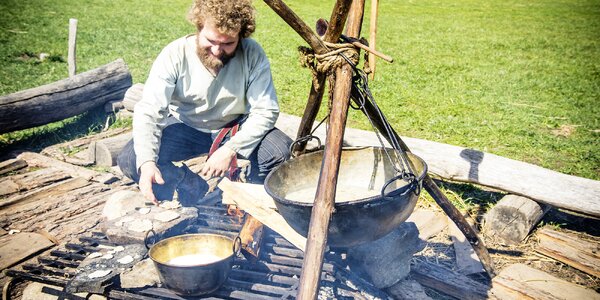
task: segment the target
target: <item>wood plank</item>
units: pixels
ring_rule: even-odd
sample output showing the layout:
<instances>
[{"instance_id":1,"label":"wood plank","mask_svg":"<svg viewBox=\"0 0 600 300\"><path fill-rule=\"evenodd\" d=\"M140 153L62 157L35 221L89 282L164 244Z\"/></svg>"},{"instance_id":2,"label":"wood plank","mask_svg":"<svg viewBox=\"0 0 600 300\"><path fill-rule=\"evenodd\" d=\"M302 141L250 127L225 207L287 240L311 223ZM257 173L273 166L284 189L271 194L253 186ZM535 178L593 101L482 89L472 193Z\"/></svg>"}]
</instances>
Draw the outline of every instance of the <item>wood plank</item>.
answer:
<instances>
[{"instance_id":1,"label":"wood plank","mask_svg":"<svg viewBox=\"0 0 600 300\"><path fill-rule=\"evenodd\" d=\"M0 133L4 133L33 127L64 119L83 113L108 101L122 99L126 90L132 83L131 75L125 63L121 58L104 66L49 84L0 97Z\"/></svg>"},{"instance_id":2,"label":"wood plank","mask_svg":"<svg viewBox=\"0 0 600 300\"><path fill-rule=\"evenodd\" d=\"M73 177L80 177L85 179L102 183L108 183L113 182L116 177L114 176L107 176L108 173L102 173L64 162L33 152L23 152L17 157L24 160L31 166L46 168L50 167L61 170Z\"/></svg>"},{"instance_id":3,"label":"wood plank","mask_svg":"<svg viewBox=\"0 0 600 300\"><path fill-rule=\"evenodd\" d=\"M419 231L419 238L426 242L430 237L438 234L440 232L445 229L448 225L447 217L441 212L437 212L430 210L417 209L410 215L406 222L413 222L417 227Z\"/></svg>"},{"instance_id":4,"label":"wood plank","mask_svg":"<svg viewBox=\"0 0 600 300\"><path fill-rule=\"evenodd\" d=\"M0 196L6 196L16 192L26 191L41 187L70 178L70 176L62 171L51 168L47 168L12 176L3 180L0 180Z\"/></svg>"},{"instance_id":5,"label":"wood plank","mask_svg":"<svg viewBox=\"0 0 600 300\"><path fill-rule=\"evenodd\" d=\"M600 299L600 295L594 291L572 283L563 280L541 271L522 264L513 264L504 269L492 280L493 284L492 292L503 299L553 299L571 299L575 300L584 299L588 300Z\"/></svg>"},{"instance_id":6,"label":"wood plank","mask_svg":"<svg viewBox=\"0 0 600 300\"><path fill-rule=\"evenodd\" d=\"M473 183L491 187L530 198L538 202L594 216L600 216L600 181L583 178L564 174L530 164L467 148L414 138L401 137L413 153L424 159L427 163L429 172L446 179ZM344 135L344 145L353 146L381 146L374 132L350 128L346 128ZM284 114L280 114L275 126L291 137L295 137L300 123L299 117ZM313 133L323 141L325 137L325 128L322 126Z\"/></svg>"},{"instance_id":7,"label":"wood plank","mask_svg":"<svg viewBox=\"0 0 600 300\"><path fill-rule=\"evenodd\" d=\"M260 184L255 184L236 182L231 182L232 185L237 189L241 190L250 195L259 201L267 208L276 210L275 202L271 196L265 191L264 185ZM235 194L230 193L226 191L223 191L222 200L222 204L234 205L236 204L234 200Z\"/></svg>"},{"instance_id":8,"label":"wood plank","mask_svg":"<svg viewBox=\"0 0 600 300\"><path fill-rule=\"evenodd\" d=\"M489 292L490 287L473 280L466 276L435 264L423 261L417 261L411 268L411 276L421 284L445 294L461 299L493 299L493 295Z\"/></svg>"},{"instance_id":9,"label":"wood plank","mask_svg":"<svg viewBox=\"0 0 600 300\"><path fill-rule=\"evenodd\" d=\"M87 180L80 177L76 177L41 188L35 190L29 193L22 195L16 195L5 200L0 202L0 208L5 209L10 208L16 206L24 205L29 203L62 195L78 188L86 186L91 183Z\"/></svg>"},{"instance_id":10,"label":"wood plank","mask_svg":"<svg viewBox=\"0 0 600 300\"><path fill-rule=\"evenodd\" d=\"M35 254L54 246L52 242L42 235L37 233L25 232L14 234L0 237L0 270L3 270L17 264Z\"/></svg>"},{"instance_id":11,"label":"wood plank","mask_svg":"<svg viewBox=\"0 0 600 300\"><path fill-rule=\"evenodd\" d=\"M582 271L600 278L600 245L596 242L592 242L584 240L573 234L557 231L545 227L538 231L536 235L540 241L535 249L538 252L562 262Z\"/></svg>"},{"instance_id":12,"label":"wood plank","mask_svg":"<svg viewBox=\"0 0 600 300\"><path fill-rule=\"evenodd\" d=\"M449 228L448 232L453 242L453 246L455 250L455 257L457 268L459 273L466 275L480 273L485 271L481 263L474 250L471 246L462 232L458 228L452 220L448 220Z\"/></svg>"},{"instance_id":13,"label":"wood plank","mask_svg":"<svg viewBox=\"0 0 600 300\"><path fill-rule=\"evenodd\" d=\"M251 215L262 223L278 233L297 248L304 251L306 244L306 238L295 231L285 220L281 215L274 210L268 208L268 204L265 204L260 198L256 198L242 190L235 187L229 179L223 178L217 186L225 193L229 193L232 197L238 207Z\"/></svg>"},{"instance_id":14,"label":"wood plank","mask_svg":"<svg viewBox=\"0 0 600 300\"><path fill-rule=\"evenodd\" d=\"M14 171L27 167L27 162L21 159L17 159L15 158L16 159L11 159L4 161L0 162L0 175L1 175Z\"/></svg>"}]
</instances>

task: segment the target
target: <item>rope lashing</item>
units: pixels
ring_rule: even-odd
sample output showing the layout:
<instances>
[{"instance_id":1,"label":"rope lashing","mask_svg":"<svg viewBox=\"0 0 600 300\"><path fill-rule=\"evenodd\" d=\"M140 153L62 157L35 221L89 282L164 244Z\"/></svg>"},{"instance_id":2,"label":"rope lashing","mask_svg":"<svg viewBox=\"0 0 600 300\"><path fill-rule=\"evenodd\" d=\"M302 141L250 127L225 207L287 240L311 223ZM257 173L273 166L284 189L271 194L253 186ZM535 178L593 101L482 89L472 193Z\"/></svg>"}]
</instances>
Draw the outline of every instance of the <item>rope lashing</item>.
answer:
<instances>
[{"instance_id":1,"label":"rope lashing","mask_svg":"<svg viewBox=\"0 0 600 300\"><path fill-rule=\"evenodd\" d=\"M350 43L331 43L323 41L323 42L331 51L321 54L316 54L313 49L307 47L301 46L298 49L300 55L299 59L302 66L310 69L313 76L313 84L317 85L316 78L318 73L331 74L340 66L347 61L344 56L355 64L357 64L359 60L359 52L356 46L355 46Z\"/></svg>"}]
</instances>

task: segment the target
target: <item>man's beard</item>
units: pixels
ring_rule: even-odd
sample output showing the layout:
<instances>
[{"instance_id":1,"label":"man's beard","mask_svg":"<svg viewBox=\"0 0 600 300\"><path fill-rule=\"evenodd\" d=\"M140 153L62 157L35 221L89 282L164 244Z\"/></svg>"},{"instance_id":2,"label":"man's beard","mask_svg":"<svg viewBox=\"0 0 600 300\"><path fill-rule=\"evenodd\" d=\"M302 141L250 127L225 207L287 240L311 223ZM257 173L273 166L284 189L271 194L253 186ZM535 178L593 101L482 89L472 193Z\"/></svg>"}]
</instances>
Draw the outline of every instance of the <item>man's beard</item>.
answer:
<instances>
[{"instance_id":1,"label":"man's beard","mask_svg":"<svg viewBox=\"0 0 600 300\"><path fill-rule=\"evenodd\" d=\"M211 54L209 48L202 48L197 45L197 54L200 60L204 65L207 69L216 71L218 73L229 60L235 56L235 51L230 54L223 52L220 56L216 57Z\"/></svg>"}]
</instances>

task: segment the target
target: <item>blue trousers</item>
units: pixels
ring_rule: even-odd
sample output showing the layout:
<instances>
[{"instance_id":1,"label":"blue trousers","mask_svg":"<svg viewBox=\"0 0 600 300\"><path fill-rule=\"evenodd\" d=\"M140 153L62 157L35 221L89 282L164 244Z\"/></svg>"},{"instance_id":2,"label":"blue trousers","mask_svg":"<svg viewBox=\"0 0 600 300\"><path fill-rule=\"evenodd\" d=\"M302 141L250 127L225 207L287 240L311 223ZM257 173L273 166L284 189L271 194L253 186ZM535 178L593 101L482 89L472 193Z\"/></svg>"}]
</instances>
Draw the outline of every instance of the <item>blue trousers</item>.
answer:
<instances>
[{"instance_id":1,"label":"blue trousers","mask_svg":"<svg viewBox=\"0 0 600 300\"><path fill-rule=\"evenodd\" d=\"M171 200L175 191L178 192L179 201L184 205L193 205L207 193L208 186L204 180L185 166L177 167L172 162L186 160L209 152L215 136L210 134L199 131L182 123L177 123L166 126L163 130L157 165L165 181L163 185L153 184L153 191L158 200ZM289 158L290 154L289 147L293 141L281 131L275 128L266 134L249 157L242 157L250 161L250 166L246 175L248 182L255 183L263 183L266 176L275 167ZM117 162L124 175L139 183L139 175L136 165L136 156L134 150L134 141L130 140L118 157Z\"/></svg>"}]
</instances>

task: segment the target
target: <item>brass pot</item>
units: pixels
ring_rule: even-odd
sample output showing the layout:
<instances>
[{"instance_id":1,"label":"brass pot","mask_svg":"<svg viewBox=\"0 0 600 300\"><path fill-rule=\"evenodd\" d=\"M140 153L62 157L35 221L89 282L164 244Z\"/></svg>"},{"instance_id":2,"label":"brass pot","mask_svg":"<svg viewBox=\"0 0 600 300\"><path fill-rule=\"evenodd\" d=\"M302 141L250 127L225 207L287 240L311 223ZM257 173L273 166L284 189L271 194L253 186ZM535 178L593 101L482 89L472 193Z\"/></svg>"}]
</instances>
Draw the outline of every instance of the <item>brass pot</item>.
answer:
<instances>
[{"instance_id":1,"label":"brass pot","mask_svg":"<svg viewBox=\"0 0 600 300\"><path fill-rule=\"evenodd\" d=\"M227 280L233 264L234 259L240 248L239 238L233 239L223 235L204 233L188 234L171 237L158 242L149 249L149 256L153 261L157 269L161 282L169 289L180 295L189 296L205 295L216 291Z\"/></svg>"}]
</instances>

